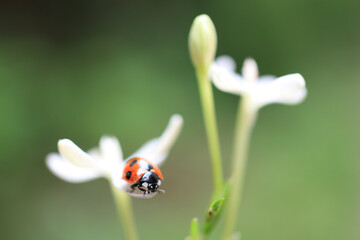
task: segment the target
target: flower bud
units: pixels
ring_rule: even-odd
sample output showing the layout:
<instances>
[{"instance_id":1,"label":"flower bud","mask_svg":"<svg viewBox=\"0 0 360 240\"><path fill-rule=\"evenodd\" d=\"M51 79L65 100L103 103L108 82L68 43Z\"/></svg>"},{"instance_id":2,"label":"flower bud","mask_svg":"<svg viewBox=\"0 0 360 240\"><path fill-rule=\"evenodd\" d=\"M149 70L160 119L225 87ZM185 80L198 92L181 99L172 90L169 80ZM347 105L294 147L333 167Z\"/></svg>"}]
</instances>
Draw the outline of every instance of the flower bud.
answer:
<instances>
[{"instance_id":1,"label":"flower bud","mask_svg":"<svg viewBox=\"0 0 360 240\"><path fill-rule=\"evenodd\" d=\"M189 35L189 47L191 58L193 64L197 70L202 70L207 71L211 64L214 59L217 45L217 39L216 30L214 25L209 16L203 14L196 17L191 27Z\"/></svg>"}]
</instances>

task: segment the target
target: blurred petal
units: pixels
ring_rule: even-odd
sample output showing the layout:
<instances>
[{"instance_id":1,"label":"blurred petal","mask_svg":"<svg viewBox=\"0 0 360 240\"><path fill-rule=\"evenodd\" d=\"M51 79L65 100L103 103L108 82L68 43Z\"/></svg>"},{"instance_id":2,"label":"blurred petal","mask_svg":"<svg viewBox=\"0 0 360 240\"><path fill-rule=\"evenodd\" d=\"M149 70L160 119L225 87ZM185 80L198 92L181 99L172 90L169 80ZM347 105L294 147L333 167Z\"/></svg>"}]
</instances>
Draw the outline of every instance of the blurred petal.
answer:
<instances>
[{"instance_id":1,"label":"blurred petal","mask_svg":"<svg viewBox=\"0 0 360 240\"><path fill-rule=\"evenodd\" d=\"M145 144L136 152L128 158L136 157L135 156L144 158L148 160L156 165L161 165L167 156L173 144L177 138L179 134L183 124L183 119L181 115L175 113L171 118L167 127L164 132L159 138L153 139L149 141Z\"/></svg>"},{"instance_id":2,"label":"blurred petal","mask_svg":"<svg viewBox=\"0 0 360 240\"><path fill-rule=\"evenodd\" d=\"M295 73L297 74L291 74L280 77L273 81L260 87L262 89L259 89L254 97L257 102L259 107L261 107L273 103L289 104L290 105L299 103L303 101L307 93L305 81L301 74Z\"/></svg>"},{"instance_id":3,"label":"blurred petal","mask_svg":"<svg viewBox=\"0 0 360 240\"><path fill-rule=\"evenodd\" d=\"M242 71L243 75L241 76L234 72L235 64L231 58L227 56L223 56L215 60L209 72L211 80L219 90L229 93L246 96L251 100L249 102L256 110L264 106L272 103L291 104L297 104L304 100L307 94L307 91L303 77L299 74L290 74L279 78L269 75L258 77L258 68L255 60L248 58L244 61Z\"/></svg>"},{"instance_id":4,"label":"blurred petal","mask_svg":"<svg viewBox=\"0 0 360 240\"><path fill-rule=\"evenodd\" d=\"M158 192L149 192L145 194L143 194L145 193L137 189L136 188L134 192L128 192L126 193L134 197L139 198L143 198L141 199L147 198L151 198L158 194Z\"/></svg>"},{"instance_id":5,"label":"blurred petal","mask_svg":"<svg viewBox=\"0 0 360 240\"><path fill-rule=\"evenodd\" d=\"M134 157L141 157L146 159L152 162L154 162L148 158L150 158L152 157L151 154L153 150L154 149L155 149L158 142L159 138L155 138L151 140L150 140L141 146L141 148L139 149L129 157L126 160L130 159ZM161 158L166 158L166 156L161 156Z\"/></svg>"},{"instance_id":6,"label":"blurred petal","mask_svg":"<svg viewBox=\"0 0 360 240\"><path fill-rule=\"evenodd\" d=\"M242 76L246 82L256 82L258 79L259 75L258 68L257 64L255 60L251 58L246 58L243 64L242 71Z\"/></svg>"},{"instance_id":7,"label":"blurred petal","mask_svg":"<svg viewBox=\"0 0 360 240\"><path fill-rule=\"evenodd\" d=\"M213 63L210 69L210 77L215 86L220 90L226 92L239 95L240 94L245 90L243 84L244 82L240 75L239 75L232 71L230 71L226 68L219 65L215 62L216 63Z\"/></svg>"},{"instance_id":8,"label":"blurred petal","mask_svg":"<svg viewBox=\"0 0 360 240\"><path fill-rule=\"evenodd\" d=\"M75 165L79 167L86 168L90 168L94 167L94 159L88 154L83 151L75 144L70 140L68 139L63 139L58 141L58 148L61 155L63 157Z\"/></svg>"},{"instance_id":9,"label":"blurred petal","mask_svg":"<svg viewBox=\"0 0 360 240\"><path fill-rule=\"evenodd\" d=\"M107 164L110 168L117 167L121 166L123 159L123 155L121 147L117 137L103 136L100 141L100 149L101 155L103 159Z\"/></svg>"},{"instance_id":10,"label":"blurred petal","mask_svg":"<svg viewBox=\"0 0 360 240\"><path fill-rule=\"evenodd\" d=\"M61 179L68 182L75 183L85 182L91 180L95 179L102 176L97 171L93 169L83 168L78 167L64 159L60 155L55 153L52 153L46 156L46 163L50 171L55 175Z\"/></svg>"},{"instance_id":11,"label":"blurred petal","mask_svg":"<svg viewBox=\"0 0 360 240\"><path fill-rule=\"evenodd\" d=\"M101 153L98 147L93 147L95 148L92 148L88 151L87 152L90 156L98 162L99 162L103 161Z\"/></svg>"},{"instance_id":12,"label":"blurred petal","mask_svg":"<svg viewBox=\"0 0 360 240\"><path fill-rule=\"evenodd\" d=\"M224 55L217 58L216 57L215 63L220 67L224 68L229 71L235 72L236 70L236 63L233 58L227 55Z\"/></svg>"},{"instance_id":13,"label":"blurred petal","mask_svg":"<svg viewBox=\"0 0 360 240\"><path fill-rule=\"evenodd\" d=\"M276 77L272 75L262 75L264 76L260 76L258 80L258 81L260 84L263 83L267 83L272 81L276 79Z\"/></svg>"},{"instance_id":14,"label":"blurred petal","mask_svg":"<svg viewBox=\"0 0 360 240\"><path fill-rule=\"evenodd\" d=\"M113 174L112 178L112 182L114 186L123 191L127 192L131 190L131 184L127 182L123 179L122 178L122 173L116 173L118 174Z\"/></svg>"}]
</instances>

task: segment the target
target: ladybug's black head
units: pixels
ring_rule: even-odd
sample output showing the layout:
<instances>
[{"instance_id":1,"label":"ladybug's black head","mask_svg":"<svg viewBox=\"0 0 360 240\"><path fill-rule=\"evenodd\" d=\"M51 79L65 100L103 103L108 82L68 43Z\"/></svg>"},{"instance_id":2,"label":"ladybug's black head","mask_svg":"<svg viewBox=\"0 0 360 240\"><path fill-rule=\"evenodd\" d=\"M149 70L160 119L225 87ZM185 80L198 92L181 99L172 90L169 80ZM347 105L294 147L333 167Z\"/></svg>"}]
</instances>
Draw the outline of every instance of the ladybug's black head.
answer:
<instances>
[{"instance_id":1,"label":"ladybug's black head","mask_svg":"<svg viewBox=\"0 0 360 240\"><path fill-rule=\"evenodd\" d=\"M141 189L142 189L147 192L157 192L158 188L161 184L161 181L159 177L155 172L149 171L148 171L141 177L138 183L138 187Z\"/></svg>"}]
</instances>

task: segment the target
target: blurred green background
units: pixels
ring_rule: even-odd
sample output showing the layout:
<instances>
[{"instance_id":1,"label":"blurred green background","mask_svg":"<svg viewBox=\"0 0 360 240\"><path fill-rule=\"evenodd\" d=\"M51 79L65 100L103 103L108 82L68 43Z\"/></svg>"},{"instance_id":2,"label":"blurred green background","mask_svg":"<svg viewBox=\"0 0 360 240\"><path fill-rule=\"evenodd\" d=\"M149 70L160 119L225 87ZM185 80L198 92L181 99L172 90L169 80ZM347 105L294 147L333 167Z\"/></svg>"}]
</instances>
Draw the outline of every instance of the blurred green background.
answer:
<instances>
[{"instance_id":1,"label":"blurred green background","mask_svg":"<svg viewBox=\"0 0 360 240\"><path fill-rule=\"evenodd\" d=\"M101 134L112 134L119 138L126 156L130 154L146 141L161 134L171 114L181 113L185 120L183 132L162 170L165 177L165 193L150 200L132 199L141 239L182 239L187 235L190 221L195 216L203 217L212 189L212 179L196 81L187 50L187 35L193 19L197 14L206 13L214 20L218 34L218 55L231 54L240 65L245 57L252 56L257 60L261 73L280 75L299 72L306 78L309 94L305 102L297 107L274 105L262 109L253 135L244 196L238 227L245 239L304 240L360 239L360 106L360 4L359 0L227 1L10 1L0 2L0 188L0 239L69 240L124 239L107 183L104 179L77 185L63 182L51 174L44 165L46 153L57 151L56 143L59 138L68 137L85 150L97 145ZM238 98L215 90L217 113L226 176L228 176L234 119ZM218 227L212 239L218 239L219 233Z\"/></svg>"}]
</instances>

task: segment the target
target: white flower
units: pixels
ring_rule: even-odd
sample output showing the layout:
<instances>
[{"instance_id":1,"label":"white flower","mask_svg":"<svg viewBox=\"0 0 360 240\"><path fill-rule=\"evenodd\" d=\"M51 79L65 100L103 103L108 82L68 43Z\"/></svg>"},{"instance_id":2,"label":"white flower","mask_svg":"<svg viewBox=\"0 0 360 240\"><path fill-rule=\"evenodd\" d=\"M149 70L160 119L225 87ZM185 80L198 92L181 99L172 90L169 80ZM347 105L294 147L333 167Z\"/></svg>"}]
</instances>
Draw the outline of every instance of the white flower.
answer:
<instances>
[{"instance_id":1,"label":"white flower","mask_svg":"<svg viewBox=\"0 0 360 240\"><path fill-rule=\"evenodd\" d=\"M286 75L278 78L270 75L267 75L259 77L257 64L254 59L249 58L244 61L242 71L242 75L235 73L236 65L233 59L228 56L220 56L213 63L210 70L210 76L214 84L219 90L249 98L251 106L256 110L264 106L273 103L290 104L297 104L303 101L307 94L304 78L298 73Z\"/></svg>"},{"instance_id":2,"label":"white flower","mask_svg":"<svg viewBox=\"0 0 360 240\"><path fill-rule=\"evenodd\" d=\"M140 157L145 159L158 166L162 164L166 158L172 146L179 134L182 127L183 121L182 116L177 114L172 116L166 129L160 137L151 140L144 144L140 149L124 160L122 150L119 142L116 137L103 136L100 141L99 148L92 149L87 153L82 150L69 139L62 139L58 141L58 148L60 154L54 153L49 154L46 158L46 163L49 169L57 176L63 180L68 182L77 183L89 181L98 178L105 177L118 188L136 197L153 197L157 192L146 194L134 193L130 193L130 184L122 179L125 162L132 157Z\"/></svg>"}]
</instances>

